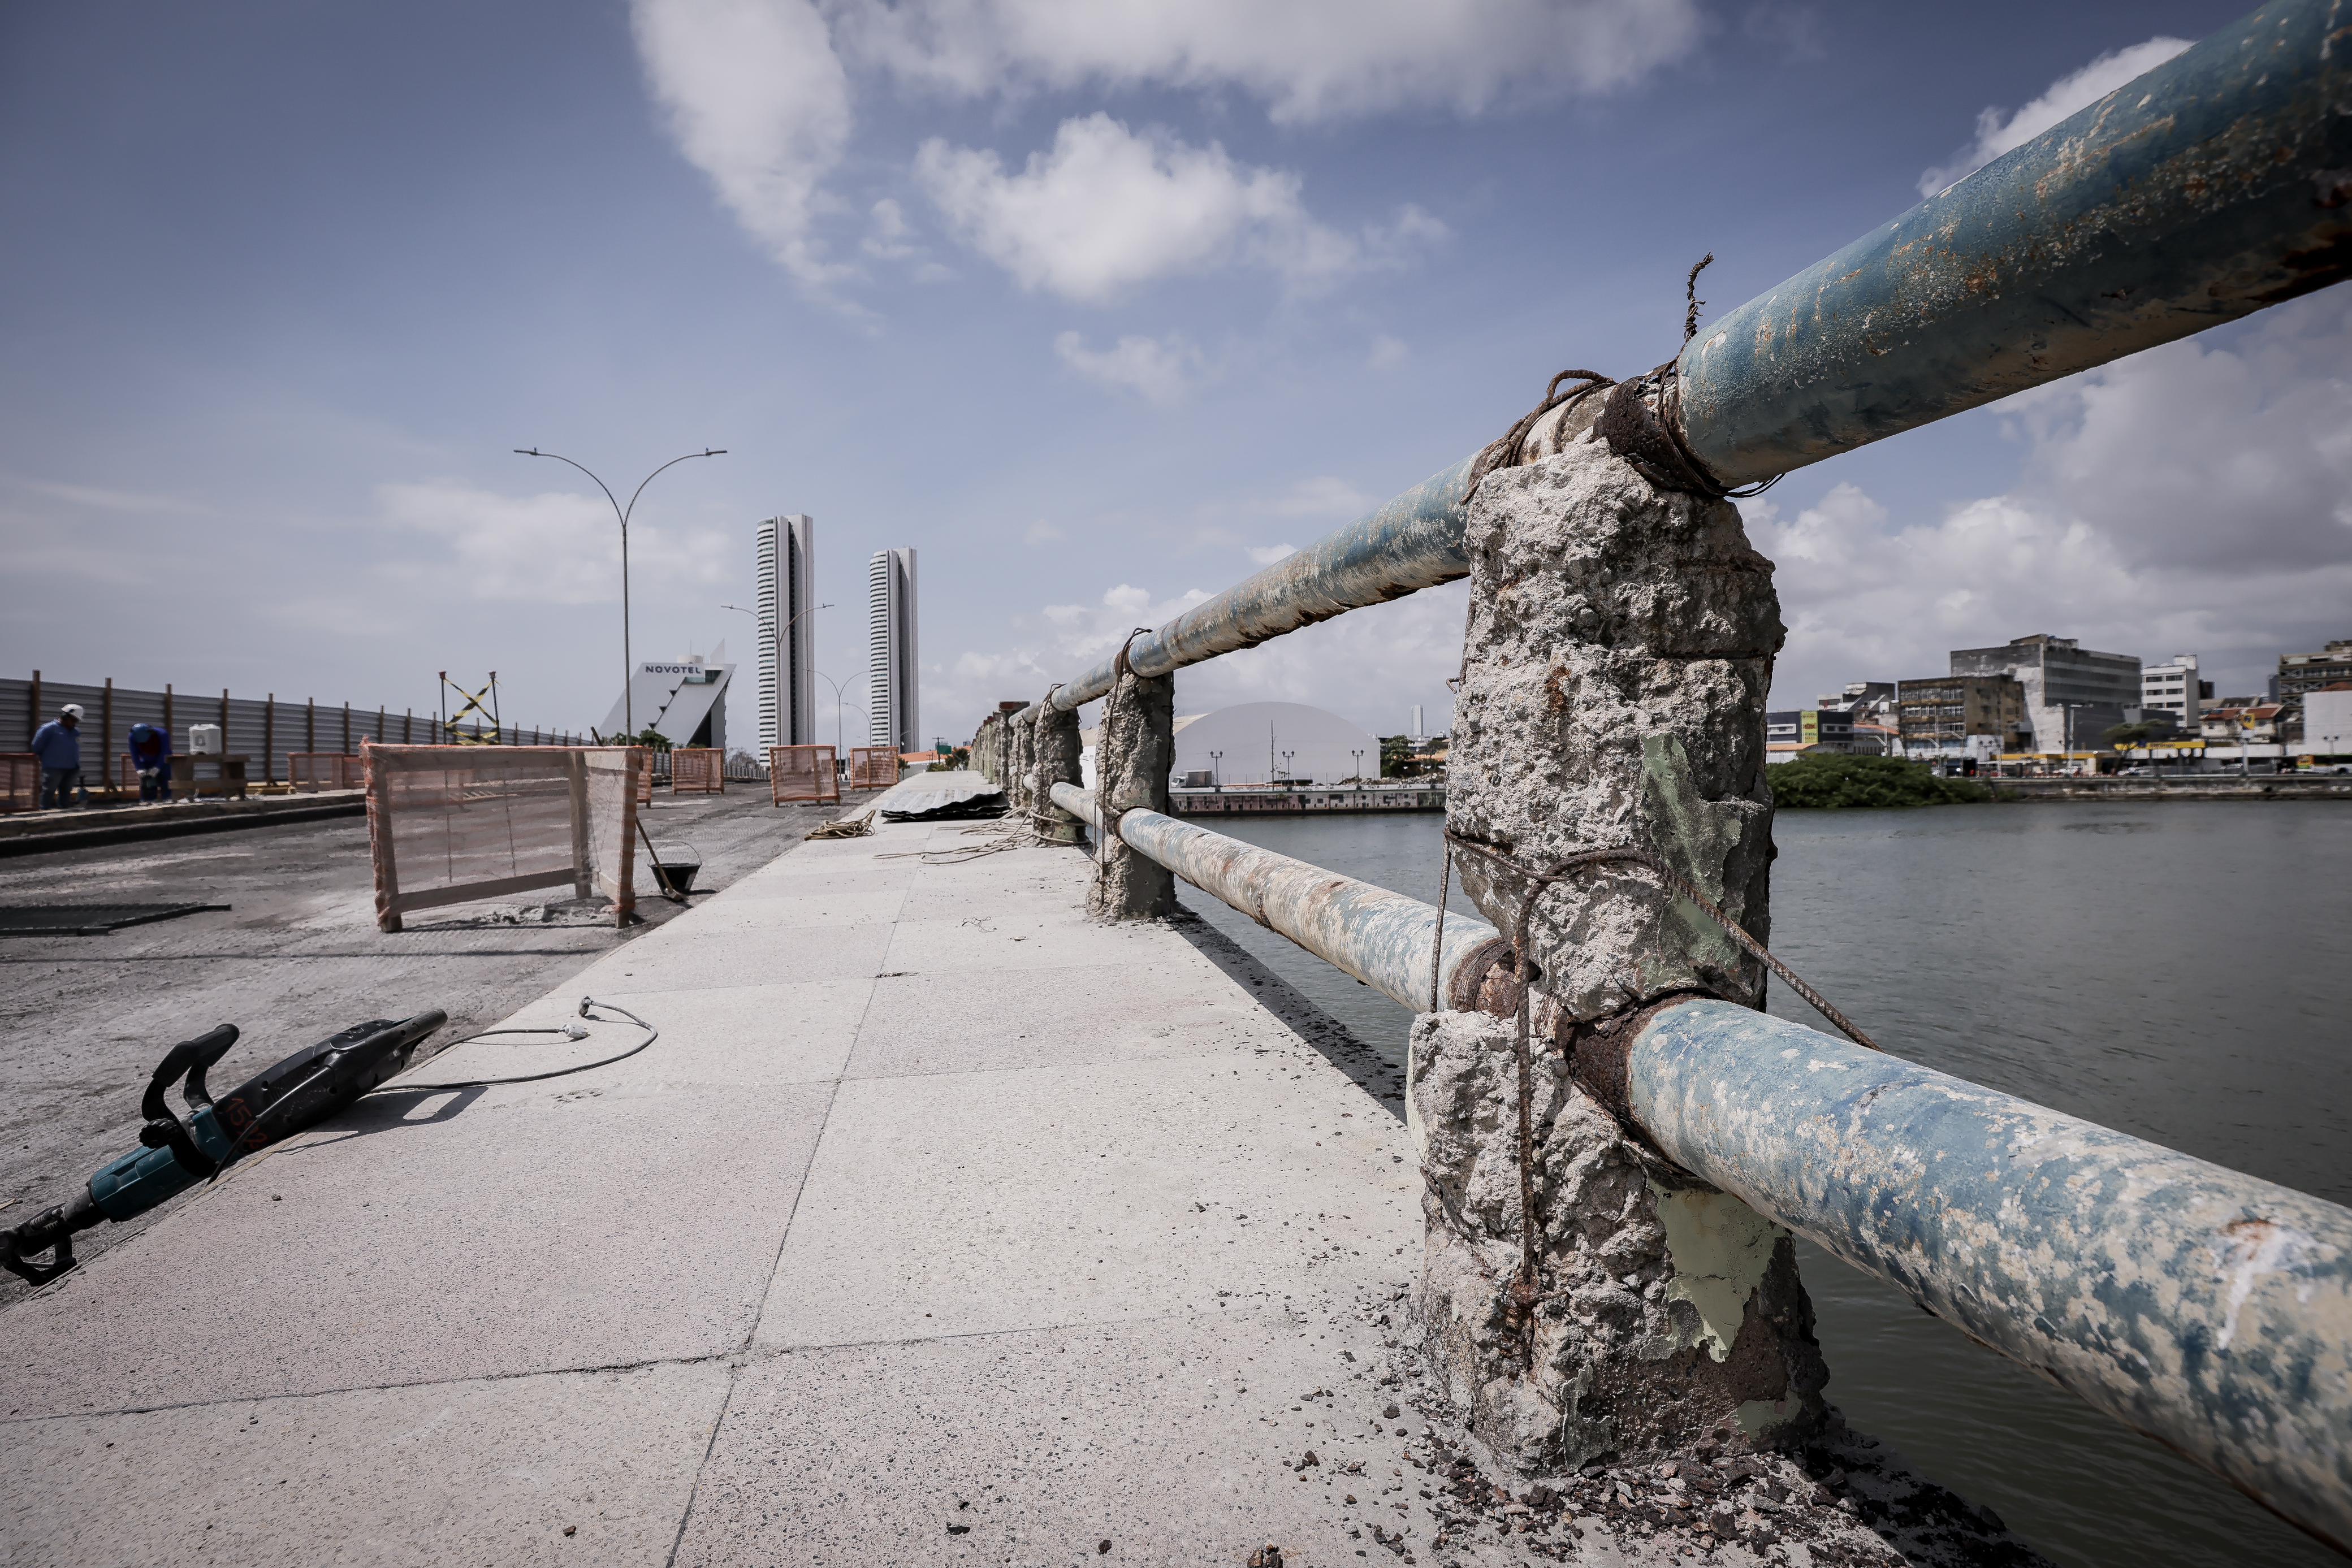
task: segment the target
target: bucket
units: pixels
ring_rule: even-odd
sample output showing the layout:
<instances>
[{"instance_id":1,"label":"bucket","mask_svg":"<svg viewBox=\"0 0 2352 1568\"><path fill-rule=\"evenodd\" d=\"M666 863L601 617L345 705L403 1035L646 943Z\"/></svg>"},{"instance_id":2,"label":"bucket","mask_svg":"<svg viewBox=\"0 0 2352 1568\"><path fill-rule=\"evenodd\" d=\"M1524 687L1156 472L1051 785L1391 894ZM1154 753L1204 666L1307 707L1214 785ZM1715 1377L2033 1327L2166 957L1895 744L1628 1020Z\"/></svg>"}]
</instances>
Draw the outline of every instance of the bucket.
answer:
<instances>
[{"instance_id":1,"label":"bucket","mask_svg":"<svg viewBox=\"0 0 2352 1568\"><path fill-rule=\"evenodd\" d=\"M703 859L691 845L680 841L655 841L651 845L654 862L669 888L681 894L691 892Z\"/></svg>"}]
</instances>

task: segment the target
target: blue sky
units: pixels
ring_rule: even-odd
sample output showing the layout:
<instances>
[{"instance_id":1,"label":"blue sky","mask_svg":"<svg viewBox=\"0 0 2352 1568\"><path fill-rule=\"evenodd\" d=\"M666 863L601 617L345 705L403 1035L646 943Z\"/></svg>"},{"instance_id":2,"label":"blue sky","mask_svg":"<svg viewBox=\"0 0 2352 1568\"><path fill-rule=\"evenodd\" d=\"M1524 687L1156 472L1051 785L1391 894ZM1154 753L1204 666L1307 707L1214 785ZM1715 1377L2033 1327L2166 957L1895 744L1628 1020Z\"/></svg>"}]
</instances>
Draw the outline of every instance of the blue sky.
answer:
<instances>
[{"instance_id":1,"label":"blue sky","mask_svg":"<svg viewBox=\"0 0 2352 1568\"><path fill-rule=\"evenodd\" d=\"M509 455L537 444L629 485L677 452L725 446L648 489L631 538L637 655L747 649L754 523L787 510L817 517L824 672L861 674L865 558L887 545L920 551L925 731L961 737L995 698L1033 696L1114 643L1466 455L1510 423L1560 367L1638 371L1675 348L1684 269L1713 250L1701 294L1725 310L1909 206L1922 192L2232 17L2231 5L1912 6L1540 0L1086 0L408 5L8 6L0 25L0 539L9 586L0 668L429 708L436 672L499 669L509 715L572 727L601 718L620 676L617 559L609 511L568 469ZM2230 689L2253 689L2279 653L2352 633L2352 301L2341 289L1798 474L1747 510L1792 625L1777 699L1943 669L1943 651L2043 630L2148 657L2198 651ZM1181 677L1180 706L1275 696L1322 703L1384 733L1444 703L1463 612L1459 588L1368 612Z\"/></svg>"}]
</instances>

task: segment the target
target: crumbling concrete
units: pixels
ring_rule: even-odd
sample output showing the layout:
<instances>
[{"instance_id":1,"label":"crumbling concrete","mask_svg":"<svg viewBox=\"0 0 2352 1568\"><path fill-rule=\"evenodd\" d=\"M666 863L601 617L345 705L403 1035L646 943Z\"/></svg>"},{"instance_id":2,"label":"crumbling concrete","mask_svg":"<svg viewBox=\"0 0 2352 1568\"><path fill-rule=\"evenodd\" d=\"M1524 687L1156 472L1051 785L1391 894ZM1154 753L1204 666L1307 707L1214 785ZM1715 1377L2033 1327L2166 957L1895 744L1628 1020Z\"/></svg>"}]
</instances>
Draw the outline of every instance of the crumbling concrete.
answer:
<instances>
[{"instance_id":1,"label":"crumbling concrete","mask_svg":"<svg viewBox=\"0 0 2352 1568\"><path fill-rule=\"evenodd\" d=\"M1004 770L1003 781L1010 809L1015 815L1025 815L1032 808L1034 727L1017 716L1008 716L1005 726Z\"/></svg>"},{"instance_id":2,"label":"crumbling concrete","mask_svg":"<svg viewBox=\"0 0 2352 1568\"><path fill-rule=\"evenodd\" d=\"M1656 490L1598 442L1570 440L1560 456L1488 476L1470 507L1473 607L1449 771L1449 830L1527 868L1544 870L1580 850L1630 845L1648 851L1696 885L1761 941L1768 938L1770 795L1764 779L1763 711L1773 657L1784 638L1769 561L1748 544L1736 507ZM1543 894L1528 933L1543 974L1536 988L1540 1031L1624 1011L1672 992L1696 990L1749 1003L1760 999L1763 970L1702 914L1637 867L1615 864L1579 873ZM1484 855L1461 853L1455 864L1472 898L1507 934L1516 929L1530 880Z\"/></svg>"},{"instance_id":3,"label":"crumbling concrete","mask_svg":"<svg viewBox=\"0 0 2352 1568\"><path fill-rule=\"evenodd\" d=\"M992 713L984 717L975 733L971 745L971 766L985 779L1001 786L1005 783L1003 761L1004 722L1002 713Z\"/></svg>"},{"instance_id":4,"label":"crumbling concrete","mask_svg":"<svg viewBox=\"0 0 2352 1568\"><path fill-rule=\"evenodd\" d=\"M1577 436L1597 397L1542 444L1554 455L1486 476L1470 508L1473 605L1453 735L1448 821L1465 888L1498 929L1523 937L1530 964L1533 1277L1522 1249L1519 1081L1514 1023L1473 1013L1424 1016L1412 1035L1412 1093L1427 1186L1422 1305L1435 1372L1498 1468L1523 1476L1566 1473L1597 1458L1660 1458L1684 1452L1720 1427L1746 1445L1789 1444L1821 1427L1825 1375L1789 1237L1738 1201L1674 1170L1570 1082L1570 1051L1591 1026L1678 992L1760 1002L1763 973L1710 919L1636 865L1600 864L1548 885L1538 879L1580 851L1637 847L1688 879L1760 938L1765 933L1770 840L1761 718L1772 657L1783 637L1768 562L1748 545L1736 507L1657 490L1603 445Z\"/></svg>"},{"instance_id":5,"label":"crumbling concrete","mask_svg":"<svg viewBox=\"0 0 2352 1568\"><path fill-rule=\"evenodd\" d=\"M1085 824L1080 820L1054 802L1051 790L1055 783L1081 784L1081 746L1077 713L1060 709L1048 701L1038 704L1032 725L1030 782L1031 793L1030 820L1040 838L1050 844L1076 845L1086 842Z\"/></svg>"},{"instance_id":6,"label":"crumbling concrete","mask_svg":"<svg viewBox=\"0 0 2352 1568\"><path fill-rule=\"evenodd\" d=\"M1514 1021L1480 1011L1423 1015L1411 1036L1412 1124L1424 1176L1425 1253L1420 1305L1433 1373L1498 1470L1520 1478L1566 1475L1592 1461L1643 1462L1687 1453L1720 1427L1743 1446L1768 1446L1819 1427L1825 1375L1789 1236L1734 1198L1692 1180L1644 1149L1572 1082L1557 1051L1536 1052L1533 1079L1538 1294L1529 1312L1513 1295L1521 1253Z\"/></svg>"},{"instance_id":7,"label":"crumbling concrete","mask_svg":"<svg viewBox=\"0 0 2352 1568\"><path fill-rule=\"evenodd\" d=\"M1173 676L1144 678L1123 667L1104 700L1097 756L1097 799L1104 819L1094 878L1087 894L1088 915L1106 921L1165 918L1176 911L1174 878L1169 871L1135 852L1117 835L1116 814L1131 810L1171 811L1170 779L1173 760Z\"/></svg>"}]
</instances>

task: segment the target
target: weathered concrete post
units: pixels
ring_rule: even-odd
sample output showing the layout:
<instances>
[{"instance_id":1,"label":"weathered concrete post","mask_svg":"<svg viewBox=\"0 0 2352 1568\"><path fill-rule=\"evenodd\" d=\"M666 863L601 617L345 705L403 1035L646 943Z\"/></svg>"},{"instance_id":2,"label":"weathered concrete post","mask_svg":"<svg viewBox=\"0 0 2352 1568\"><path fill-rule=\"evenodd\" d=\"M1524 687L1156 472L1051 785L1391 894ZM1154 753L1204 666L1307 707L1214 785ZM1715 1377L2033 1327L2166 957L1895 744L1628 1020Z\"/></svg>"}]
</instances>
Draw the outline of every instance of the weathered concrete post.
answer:
<instances>
[{"instance_id":1,"label":"weathered concrete post","mask_svg":"<svg viewBox=\"0 0 2352 1568\"><path fill-rule=\"evenodd\" d=\"M1075 845L1085 843L1085 823L1052 800L1052 787L1056 783L1081 784L1081 740L1076 712L1056 708L1049 699L1037 704L1032 725L1030 786L1031 793L1030 820L1041 840L1051 844Z\"/></svg>"},{"instance_id":2,"label":"weathered concrete post","mask_svg":"<svg viewBox=\"0 0 2352 1568\"><path fill-rule=\"evenodd\" d=\"M971 748L971 768L985 779L1001 786L1003 781L1001 753L1003 731L1003 716L1000 713L992 713L984 718L975 734Z\"/></svg>"},{"instance_id":3,"label":"weathered concrete post","mask_svg":"<svg viewBox=\"0 0 2352 1568\"><path fill-rule=\"evenodd\" d=\"M1004 726L1003 785L1006 791L1009 810L1016 816L1025 817L1031 809L1033 725L1024 722L1016 715L1008 715Z\"/></svg>"},{"instance_id":4,"label":"weathered concrete post","mask_svg":"<svg viewBox=\"0 0 2352 1568\"><path fill-rule=\"evenodd\" d=\"M1664 997L1699 992L1758 1005L1764 977L1717 925L1636 864L1601 863L1541 881L1579 851L1636 846L1690 880L1760 939L1765 936L1770 804L1763 775L1763 706L1781 631L1769 563L1748 546L1735 506L1656 488L1600 440L1554 438L1551 457L1487 476L1469 509L1474 600L1452 742L1448 824L1464 887L1500 931L1523 937L1532 977L1525 1045L1512 1019L1470 1011L1423 1015L1412 1035L1412 1099L1424 1166L1427 1249L1420 1292L1433 1371L1499 1469L1523 1475L1559 1474L1606 1455L1633 1460L1677 1453L1720 1431L1761 1445L1803 1437L1823 1420L1823 1368L1788 1234L1651 1152L1577 1082L1576 1058L1603 1060L1610 1028ZM1598 395L1568 421L1572 437L1598 413Z\"/></svg>"},{"instance_id":5,"label":"weathered concrete post","mask_svg":"<svg viewBox=\"0 0 2352 1568\"><path fill-rule=\"evenodd\" d=\"M1171 811L1170 781L1173 760L1173 674L1151 678L1139 677L1122 661L1104 702L1097 752L1096 797L1103 815L1094 881L1087 895L1088 915L1106 921L1165 918L1175 912L1174 879L1171 872L1136 852L1118 835L1117 815L1130 810Z\"/></svg>"}]
</instances>

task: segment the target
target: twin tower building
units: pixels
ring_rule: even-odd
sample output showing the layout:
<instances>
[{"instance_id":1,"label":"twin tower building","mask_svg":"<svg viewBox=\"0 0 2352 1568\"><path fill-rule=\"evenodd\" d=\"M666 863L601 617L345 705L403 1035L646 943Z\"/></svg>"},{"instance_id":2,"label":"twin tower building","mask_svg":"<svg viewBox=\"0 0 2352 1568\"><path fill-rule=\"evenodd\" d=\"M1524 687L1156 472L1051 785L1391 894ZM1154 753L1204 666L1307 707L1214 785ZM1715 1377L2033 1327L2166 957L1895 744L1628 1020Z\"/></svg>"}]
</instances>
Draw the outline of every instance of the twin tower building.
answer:
<instances>
[{"instance_id":1,"label":"twin tower building","mask_svg":"<svg viewBox=\"0 0 2352 1568\"><path fill-rule=\"evenodd\" d=\"M763 521L758 528L758 693L761 743L765 746L822 744L835 737L816 734L815 612L818 607L814 570L814 519L804 515L787 515ZM869 560L867 578L868 632L866 744L907 752L920 747L915 549L878 550Z\"/></svg>"}]
</instances>

